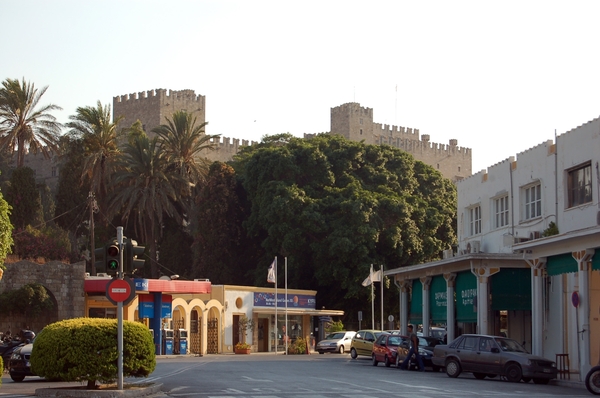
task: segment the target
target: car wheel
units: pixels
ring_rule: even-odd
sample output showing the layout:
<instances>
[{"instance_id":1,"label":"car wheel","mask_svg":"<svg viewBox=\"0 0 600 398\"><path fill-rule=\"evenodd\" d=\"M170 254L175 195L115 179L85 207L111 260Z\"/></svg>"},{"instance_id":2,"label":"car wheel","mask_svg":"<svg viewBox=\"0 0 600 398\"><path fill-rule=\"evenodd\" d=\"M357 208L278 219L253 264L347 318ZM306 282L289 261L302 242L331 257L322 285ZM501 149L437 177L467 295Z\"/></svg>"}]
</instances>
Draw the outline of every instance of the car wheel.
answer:
<instances>
[{"instance_id":1,"label":"car wheel","mask_svg":"<svg viewBox=\"0 0 600 398\"><path fill-rule=\"evenodd\" d=\"M479 380L485 379L485 378L487 375L483 373L473 373L474 377Z\"/></svg>"},{"instance_id":2,"label":"car wheel","mask_svg":"<svg viewBox=\"0 0 600 398\"><path fill-rule=\"evenodd\" d=\"M375 354L372 354L372 364L373 366L377 366L378 364L378 362L376 358Z\"/></svg>"},{"instance_id":3,"label":"car wheel","mask_svg":"<svg viewBox=\"0 0 600 398\"><path fill-rule=\"evenodd\" d=\"M525 383L529 383L531 380L531 378L527 377L522 377L522 381Z\"/></svg>"},{"instance_id":4,"label":"car wheel","mask_svg":"<svg viewBox=\"0 0 600 398\"><path fill-rule=\"evenodd\" d=\"M324 354L324 351L319 351L318 350L319 354Z\"/></svg>"},{"instance_id":5,"label":"car wheel","mask_svg":"<svg viewBox=\"0 0 600 398\"><path fill-rule=\"evenodd\" d=\"M446 372L449 377L454 378L458 377L461 373L461 369L460 365L457 360L453 359L451 359L447 361L446 366Z\"/></svg>"},{"instance_id":6,"label":"car wheel","mask_svg":"<svg viewBox=\"0 0 600 398\"><path fill-rule=\"evenodd\" d=\"M519 365L514 363L510 363L506 368L506 372L505 370L507 380L510 382L520 382L522 377L522 371Z\"/></svg>"},{"instance_id":7,"label":"car wheel","mask_svg":"<svg viewBox=\"0 0 600 398\"><path fill-rule=\"evenodd\" d=\"M350 354L352 359L356 359L357 357L357 353L355 349L356 348L351 348Z\"/></svg>"},{"instance_id":8,"label":"car wheel","mask_svg":"<svg viewBox=\"0 0 600 398\"><path fill-rule=\"evenodd\" d=\"M588 391L592 394L596 395L600 395L600 366L594 366L587 374L585 380L585 384Z\"/></svg>"},{"instance_id":9,"label":"car wheel","mask_svg":"<svg viewBox=\"0 0 600 398\"><path fill-rule=\"evenodd\" d=\"M386 355L384 359L384 363L386 367L390 367L391 365L391 363L388 356Z\"/></svg>"},{"instance_id":10,"label":"car wheel","mask_svg":"<svg viewBox=\"0 0 600 398\"><path fill-rule=\"evenodd\" d=\"M344 354L345 350L343 343L338 349L339 354Z\"/></svg>"},{"instance_id":11,"label":"car wheel","mask_svg":"<svg viewBox=\"0 0 600 398\"><path fill-rule=\"evenodd\" d=\"M533 380L534 384L541 385L545 385L549 384L550 379L546 378L533 378Z\"/></svg>"},{"instance_id":12,"label":"car wheel","mask_svg":"<svg viewBox=\"0 0 600 398\"><path fill-rule=\"evenodd\" d=\"M19 375L18 376L16 375L10 374L11 379L16 382L22 382L25 378L25 376Z\"/></svg>"}]
</instances>

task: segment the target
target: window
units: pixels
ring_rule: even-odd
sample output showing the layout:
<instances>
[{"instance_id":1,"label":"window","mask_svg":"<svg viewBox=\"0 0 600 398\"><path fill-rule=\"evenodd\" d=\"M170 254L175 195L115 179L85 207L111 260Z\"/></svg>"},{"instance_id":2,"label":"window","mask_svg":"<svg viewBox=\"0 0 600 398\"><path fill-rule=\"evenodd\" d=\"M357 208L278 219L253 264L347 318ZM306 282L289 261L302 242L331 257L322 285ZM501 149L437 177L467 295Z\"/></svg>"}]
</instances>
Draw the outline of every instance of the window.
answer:
<instances>
[{"instance_id":1,"label":"window","mask_svg":"<svg viewBox=\"0 0 600 398\"><path fill-rule=\"evenodd\" d=\"M502 197L494 199L494 224L495 228L503 227L508 225L509 210L508 203L508 195Z\"/></svg>"},{"instance_id":2,"label":"window","mask_svg":"<svg viewBox=\"0 0 600 398\"><path fill-rule=\"evenodd\" d=\"M568 195L568 208L587 203L592 202L592 192L591 169L591 164L586 165L572 170L568 172L568 179L567 183Z\"/></svg>"},{"instance_id":3,"label":"window","mask_svg":"<svg viewBox=\"0 0 600 398\"><path fill-rule=\"evenodd\" d=\"M525 200L525 220L536 218L541 216L541 185L540 183L524 188Z\"/></svg>"},{"instance_id":4,"label":"window","mask_svg":"<svg viewBox=\"0 0 600 398\"><path fill-rule=\"evenodd\" d=\"M469 235L475 235L481 233L481 206L476 206L469 209Z\"/></svg>"}]
</instances>

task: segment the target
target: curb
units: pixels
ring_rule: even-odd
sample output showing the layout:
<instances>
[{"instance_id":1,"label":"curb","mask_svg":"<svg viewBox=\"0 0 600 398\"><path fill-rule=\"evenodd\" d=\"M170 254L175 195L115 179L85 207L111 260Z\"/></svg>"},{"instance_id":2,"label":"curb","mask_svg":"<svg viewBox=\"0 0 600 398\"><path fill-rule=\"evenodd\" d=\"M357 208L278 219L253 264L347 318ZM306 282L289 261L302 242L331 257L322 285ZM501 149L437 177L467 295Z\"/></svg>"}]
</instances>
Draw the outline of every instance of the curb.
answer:
<instances>
[{"instance_id":1,"label":"curb","mask_svg":"<svg viewBox=\"0 0 600 398\"><path fill-rule=\"evenodd\" d=\"M143 384L133 384L125 385L123 390L112 389L98 390L92 390L79 388L75 389L70 387L62 388L44 388L35 390L35 395L39 397L68 397L77 398L81 397L90 398L104 398L137 397L145 396L155 394L161 391L162 383L160 384L145 385Z\"/></svg>"}]
</instances>

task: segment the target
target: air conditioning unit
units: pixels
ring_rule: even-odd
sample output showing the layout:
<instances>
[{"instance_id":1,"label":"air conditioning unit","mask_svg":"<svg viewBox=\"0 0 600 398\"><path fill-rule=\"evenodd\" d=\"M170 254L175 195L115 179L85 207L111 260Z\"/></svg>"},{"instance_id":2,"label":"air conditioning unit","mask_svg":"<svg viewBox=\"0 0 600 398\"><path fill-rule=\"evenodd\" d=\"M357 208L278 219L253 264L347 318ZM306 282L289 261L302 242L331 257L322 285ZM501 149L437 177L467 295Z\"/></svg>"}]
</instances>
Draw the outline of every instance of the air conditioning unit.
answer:
<instances>
[{"instance_id":1,"label":"air conditioning unit","mask_svg":"<svg viewBox=\"0 0 600 398\"><path fill-rule=\"evenodd\" d=\"M539 231L532 231L534 232L530 232L529 240L538 239L542 237L542 233Z\"/></svg>"},{"instance_id":2,"label":"air conditioning unit","mask_svg":"<svg viewBox=\"0 0 600 398\"><path fill-rule=\"evenodd\" d=\"M443 251L443 259L448 259L453 257L453 251L452 249L448 249Z\"/></svg>"},{"instance_id":3,"label":"air conditioning unit","mask_svg":"<svg viewBox=\"0 0 600 398\"><path fill-rule=\"evenodd\" d=\"M467 244L467 252L470 253L480 253L480 241L472 241Z\"/></svg>"}]
</instances>

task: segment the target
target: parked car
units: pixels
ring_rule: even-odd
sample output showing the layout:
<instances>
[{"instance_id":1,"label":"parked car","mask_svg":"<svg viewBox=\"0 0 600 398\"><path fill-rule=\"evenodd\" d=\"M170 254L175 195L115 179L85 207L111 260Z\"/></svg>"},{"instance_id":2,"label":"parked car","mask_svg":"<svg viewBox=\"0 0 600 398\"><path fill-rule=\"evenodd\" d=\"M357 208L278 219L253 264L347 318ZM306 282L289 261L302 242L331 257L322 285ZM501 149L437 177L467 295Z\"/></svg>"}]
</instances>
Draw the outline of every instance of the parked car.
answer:
<instances>
[{"instance_id":1,"label":"parked car","mask_svg":"<svg viewBox=\"0 0 600 398\"><path fill-rule=\"evenodd\" d=\"M349 350L351 345L352 339L356 333L355 331L340 331L329 334L322 340L317 343L316 350L319 354L323 354L326 352L337 352L343 354Z\"/></svg>"},{"instance_id":2,"label":"parked car","mask_svg":"<svg viewBox=\"0 0 600 398\"><path fill-rule=\"evenodd\" d=\"M514 340L498 336L467 334L459 337L448 345L438 345L433 348L433 364L445 368L448 376L455 378L462 372L471 372L478 380L486 377L504 376L508 381L516 382L533 380L535 384L548 384L550 380L557 377L556 363L548 359L530 354L518 343Z\"/></svg>"},{"instance_id":3,"label":"parked car","mask_svg":"<svg viewBox=\"0 0 600 398\"><path fill-rule=\"evenodd\" d=\"M373 344L372 353L372 362L373 366L377 366L379 362L383 362L387 368L392 364L396 364L397 351L403 341L408 337L395 334L382 333Z\"/></svg>"},{"instance_id":4,"label":"parked car","mask_svg":"<svg viewBox=\"0 0 600 398\"><path fill-rule=\"evenodd\" d=\"M372 354L373 344L379 336L383 333L389 334L380 330L359 330L354 336L352 340L351 345L350 352L352 359L356 359L360 355L371 357Z\"/></svg>"},{"instance_id":5,"label":"parked car","mask_svg":"<svg viewBox=\"0 0 600 398\"><path fill-rule=\"evenodd\" d=\"M16 382L20 382L24 380L26 376L36 376L31 370L30 358L33 346L33 342L18 347L14 350L9 360L8 368L11 379Z\"/></svg>"},{"instance_id":6,"label":"parked car","mask_svg":"<svg viewBox=\"0 0 600 398\"><path fill-rule=\"evenodd\" d=\"M16 348L32 342L35 337L35 333L30 330L21 330L17 335L11 338L6 338L4 342L0 346L0 354L3 359L4 367L8 369L9 362L12 354Z\"/></svg>"},{"instance_id":7,"label":"parked car","mask_svg":"<svg viewBox=\"0 0 600 398\"><path fill-rule=\"evenodd\" d=\"M443 344L443 341L435 337L427 336L418 336L419 342L419 353L423 361L424 367L431 367L434 372L438 372L442 367L432 364L433 350L436 345ZM410 349L410 340L408 336L404 336L404 339L398 350L398 354L396 358L396 366L399 368L402 361L404 361ZM417 369L418 365L414 356L412 357L409 365L409 369Z\"/></svg>"}]
</instances>

